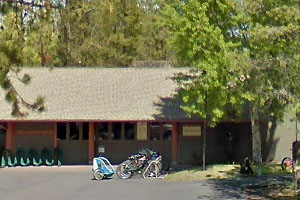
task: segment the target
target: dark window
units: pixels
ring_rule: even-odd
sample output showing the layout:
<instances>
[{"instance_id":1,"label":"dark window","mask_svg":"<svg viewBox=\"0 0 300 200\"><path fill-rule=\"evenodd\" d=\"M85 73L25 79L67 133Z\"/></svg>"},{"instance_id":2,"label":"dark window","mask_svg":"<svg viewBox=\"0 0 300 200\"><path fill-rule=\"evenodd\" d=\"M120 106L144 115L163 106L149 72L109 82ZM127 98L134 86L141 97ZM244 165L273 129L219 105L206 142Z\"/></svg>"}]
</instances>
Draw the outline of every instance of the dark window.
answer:
<instances>
[{"instance_id":1,"label":"dark window","mask_svg":"<svg viewBox=\"0 0 300 200\"><path fill-rule=\"evenodd\" d=\"M133 123L125 123L125 139L128 140L133 140L134 138L134 131L135 127Z\"/></svg>"},{"instance_id":2,"label":"dark window","mask_svg":"<svg viewBox=\"0 0 300 200\"><path fill-rule=\"evenodd\" d=\"M101 123L97 124L97 133L98 139L103 140L108 140L109 138L108 123Z\"/></svg>"},{"instance_id":3,"label":"dark window","mask_svg":"<svg viewBox=\"0 0 300 200\"><path fill-rule=\"evenodd\" d=\"M160 138L160 127L159 123L153 122L155 123L151 123L150 126L150 140L159 140Z\"/></svg>"},{"instance_id":4,"label":"dark window","mask_svg":"<svg viewBox=\"0 0 300 200\"><path fill-rule=\"evenodd\" d=\"M89 123L83 123L83 140L88 140L89 138Z\"/></svg>"},{"instance_id":5,"label":"dark window","mask_svg":"<svg viewBox=\"0 0 300 200\"><path fill-rule=\"evenodd\" d=\"M79 140L79 127L76 123L72 122L71 124L70 122L70 140Z\"/></svg>"},{"instance_id":6,"label":"dark window","mask_svg":"<svg viewBox=\"0 0 300 200\"><path fill-rule=\"evenodd\" d=\"M172 138L172 124L163 124L163 140L171 140Z\"/></svg>"},{"instance_id":7,"label":"dark window","mask_svg":"<svg viewBox=\"0 0 300 200\"><path fill-rule=\"evenodd\" d=\"M66 123L58 123L57 126L57 138L63 140L67 139L66 138Z\"/></svg>"},{"instance_id":8,"label":"dark window","mask_svg":"<svg viewBox=\"0 0 300 200\"><path fill-rule=\"evenodd\" d=\"M121 123L115 123L111 124L113 125L112 129L113 139L116 140L120 140L121 138Z\"/></svg>"},{"instance_id":9,"label":"dark window","mask_svg":"<svg viewBox=\"0 0 300 200\"><path fill-rule=\"evenodd\" d=\"M163 134L163 140L171 140L172 138L172 131L170 130L166 130Z\"/></svg>"}]
</instances>

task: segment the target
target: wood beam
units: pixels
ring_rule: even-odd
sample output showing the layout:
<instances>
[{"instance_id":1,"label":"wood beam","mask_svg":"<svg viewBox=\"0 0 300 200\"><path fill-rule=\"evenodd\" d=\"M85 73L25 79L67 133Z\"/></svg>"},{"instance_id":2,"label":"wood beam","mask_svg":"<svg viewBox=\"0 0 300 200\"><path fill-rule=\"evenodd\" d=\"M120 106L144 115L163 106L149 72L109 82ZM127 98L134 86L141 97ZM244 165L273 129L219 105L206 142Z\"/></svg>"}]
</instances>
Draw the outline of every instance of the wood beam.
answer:
<instances>
[{"instance_id":1,"label":"wood beam","mask_svg":"<svg viewBox=\"0 0 300 200\"><path fill-rule=\"evenodd\" d=\"M14 155L15 151L15 124L12 122L8 122L7 125L6 143L6 149L10 150Z\"/></svg>"},{"instance_id":2,"label":"wood beam","mask_svg":"<svg viewBox=\"0 0 300 200\"><path fill-rule=\"evenodd\" d=\"M95 156L95 123L91 122L89 122L89 156L88 154L89 158L89 163L92 164L93 160L93 159Z\"/></svg>"},{"instance_id":3,"label":"wood beam","mask_svg":"<svg viewBox=\"0 0 300 200\"><path fill-rule=\"evenodd\" d=\"M108 125L109 139L110 140L112 140L113 136L112 133L113 129L112 131L112 122L109 122Z\"/></svg>"},{"instance_id":4,"label":"wood beam","mask_svg":"<svg viewBox=\"0 0 300 200\"><path fill-rule=\"evenodd\" d=\"M172 124L172 162L173 164L177 164L179 160L179 136L178 127L178 123L174 122Z\"/></svg>"},{"instance_id":5,"label":"wood beam","mask_svg":"<svg viewBox=\"0 0 300 200\"><path fill-rule=\"evenodd\" d=\"M121 123L121 140L125 140L125 123Z\"/></svg>"},{"instance_id":6,"label":"wood beam","mask_svg":"<svg viewBox=\"0 0 300 200\"><path fill-rule=\"evenodd\" d=\"M83 140L83 123L82 122L78 122L77 124L79 131L79 140Z\"/></svg>"},{"instance_id":7,"label":"wood beam","mask_svg":"<svg viewBox=\"0 0 300 200\"><path fill-rule=\"evenodd\" d=\"M67 123L66 124L66 140L70 140L70 122L69 122Z\"/></svg>"},{"instance_id":8,"label":"wood beam","mask_svg":"<svg viewBox=\"0 0 300 200\"><path fill-rule=\"evenodd\" d=\"M57 135L57 121L54 125L54 149L57 149L58 148Z\"/></svg>"}]
</instances>

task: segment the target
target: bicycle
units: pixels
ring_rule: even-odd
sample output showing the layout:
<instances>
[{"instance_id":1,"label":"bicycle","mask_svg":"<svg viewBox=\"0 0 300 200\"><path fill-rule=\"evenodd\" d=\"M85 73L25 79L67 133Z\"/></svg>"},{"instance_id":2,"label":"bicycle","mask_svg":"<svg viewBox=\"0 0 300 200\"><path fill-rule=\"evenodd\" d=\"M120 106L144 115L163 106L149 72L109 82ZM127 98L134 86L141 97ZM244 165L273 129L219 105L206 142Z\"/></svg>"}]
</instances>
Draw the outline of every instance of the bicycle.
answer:
<instances>
[{"instance_id":1,"label":"bicycle","mask_svg":"<svg viewBox=\"0 0 300 200\"><path fill-rule=\"evenodd\" d=\"M290 157L286 157L283 158L281 164L281 166L282 170L286 170L286 168L291 168L293 169L295 165L295 161L291 158L292 157L294 156L292 155L292 156ZM293 152L293 151L294 150L290 149L292 152L293 155Z\"/></svg>"}]
</instances>

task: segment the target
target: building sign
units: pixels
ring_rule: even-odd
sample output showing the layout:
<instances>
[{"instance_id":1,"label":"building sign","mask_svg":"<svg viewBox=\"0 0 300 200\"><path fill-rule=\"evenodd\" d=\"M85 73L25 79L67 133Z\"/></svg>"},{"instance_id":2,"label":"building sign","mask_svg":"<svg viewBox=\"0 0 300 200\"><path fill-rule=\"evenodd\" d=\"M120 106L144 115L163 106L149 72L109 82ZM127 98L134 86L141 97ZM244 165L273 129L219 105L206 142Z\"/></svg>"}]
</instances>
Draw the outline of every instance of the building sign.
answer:
<instances>
[{"instance_id":1,"label":"building sign","mask_svg":"<svg viewBox=\"0 0 300 200\"><path fill-rule=\"evenodd\" d=\"M201 126L183 126L183 136L201 136Z\"/></svg>"},{"instance_id":2,"label":"building sign","mask_svg":"<svg viewBox=\"0 0 300 200\"><path fill-rule=\"evenodd\" d=\"M103 146L99 146L98 149L98 153L105 153L105 147Z\"/></svg>"},{"instance_id":3,"label":"building sign","mask_svg":"<svg viewBox=\"0 0 300 200\"><path fill-rule=\"evenodd\" d=\"M148 128L147 126L147 122L138 122L137 125L137 140L147 140L147 132Z\"/></svg>"}]
</instances>

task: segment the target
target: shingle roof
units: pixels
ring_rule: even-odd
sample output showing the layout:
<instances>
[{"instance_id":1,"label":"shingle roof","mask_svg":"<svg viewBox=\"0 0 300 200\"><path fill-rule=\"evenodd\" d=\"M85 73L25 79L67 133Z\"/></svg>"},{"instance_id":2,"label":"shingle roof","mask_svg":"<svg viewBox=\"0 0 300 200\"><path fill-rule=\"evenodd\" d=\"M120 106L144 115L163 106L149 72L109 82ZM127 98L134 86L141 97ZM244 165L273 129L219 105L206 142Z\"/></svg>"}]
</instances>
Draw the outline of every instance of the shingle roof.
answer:
<instances>
[{"instance_id":1,"label":"shingle roof","mask_svg":"<svg viewBox=\"0 0 300 200\"><path fill-rule=\"evenodd\" d=\"M16 120L34 120L40 121L63 120L92 120L113 121L142 120L183 120L188 119L186 115L180 108L180 101L172 98L177 87L176 83L170 79L175 73L181 72L186 69L170 68L54 68L51 70L47 68L24 68L21 73L29 73L32 79L30 84L26 86L16 80L14 83L19 92L26 100L33 101L37 95L41 95L45 97L45 101L46 111L41 113L31 112L26 118ZM17 119L11 116L11 105L4 100L4 92L0 99L0 120L15 120Z\"/></svg>"}]
</instances>

